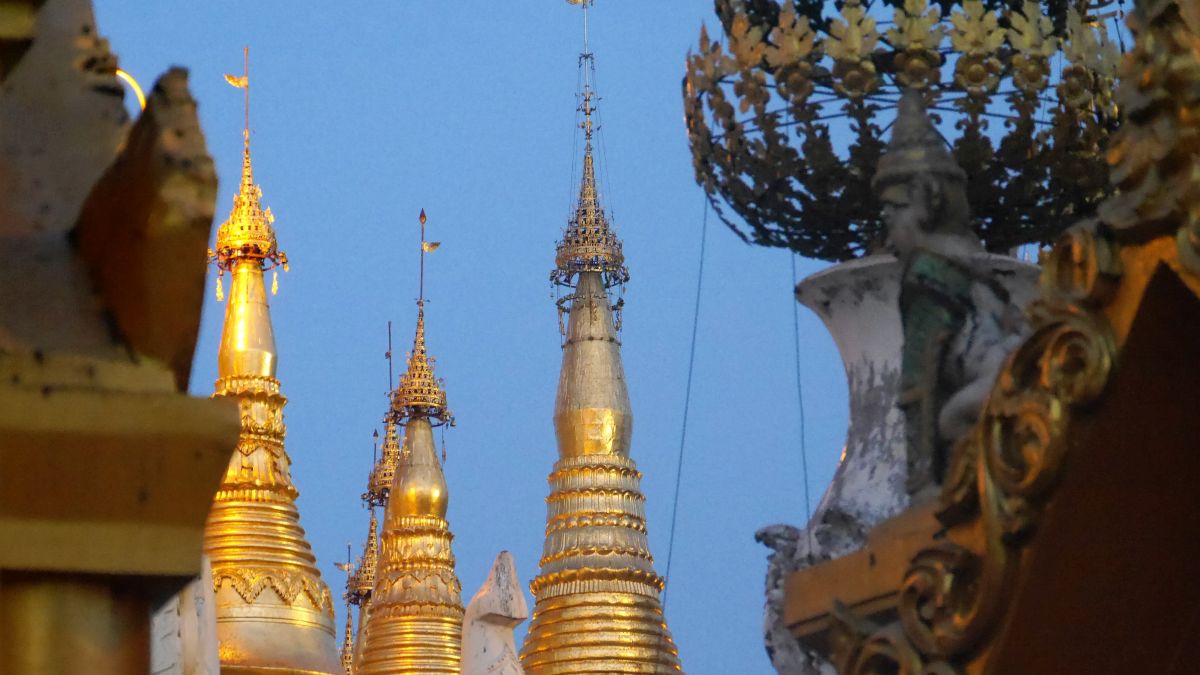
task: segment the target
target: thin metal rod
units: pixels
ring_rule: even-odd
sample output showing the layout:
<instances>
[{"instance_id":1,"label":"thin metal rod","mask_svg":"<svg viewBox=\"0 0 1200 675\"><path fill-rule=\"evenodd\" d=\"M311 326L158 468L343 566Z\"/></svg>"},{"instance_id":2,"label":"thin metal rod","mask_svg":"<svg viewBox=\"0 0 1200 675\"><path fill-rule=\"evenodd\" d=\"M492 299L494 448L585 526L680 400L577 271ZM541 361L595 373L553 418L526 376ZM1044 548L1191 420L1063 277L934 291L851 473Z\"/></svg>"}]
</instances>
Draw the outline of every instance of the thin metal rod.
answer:
<instances>
[{"instance_id":1,"label":"thin metal rod","mask_svg":"<svg viewBox=\"0 0 1200 675\"><path fill-rule=\"evenodd\" d=\"M387 346L386 358L388 362L388 392L394 391L393 343L392 340L392 320L387 321Z\"/></svg>"},{"instance_id":2,"label":"thin metal rod","mask_svg":"<svg viewBox=\"0 0 1200 675\"><path fill-rule=\"evenodd\" d=\"M424 279L425 238L425 225L426 217L423 208L419 219L421 227L420 262L419 298L418 305L423 307L424 301L423 285Z\"/></svg>"}]
</instances>

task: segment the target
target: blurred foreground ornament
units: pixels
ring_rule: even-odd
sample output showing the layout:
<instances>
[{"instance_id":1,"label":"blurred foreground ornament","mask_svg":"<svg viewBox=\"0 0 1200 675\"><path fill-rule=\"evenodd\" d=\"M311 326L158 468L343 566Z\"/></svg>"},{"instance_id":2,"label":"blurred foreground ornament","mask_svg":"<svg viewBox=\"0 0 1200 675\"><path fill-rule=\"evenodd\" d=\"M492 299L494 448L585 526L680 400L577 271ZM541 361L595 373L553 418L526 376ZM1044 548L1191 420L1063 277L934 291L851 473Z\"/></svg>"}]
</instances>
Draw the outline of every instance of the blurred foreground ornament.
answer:
<instances>
[{"instance_id":1,"label":"blurred foreground ornament","mask_svg":"<svg viewBox=\"0 0 1200 675\"><path fill-rule=\"evenodd\" d=\"M8 675L75 673L145 673L151 670L151 614L201 573L202 525L237 433L234 405L186 396L203 296L203 256L212 221L216 181L184 70L173 68L158 79L139 118L131 125L117 76L117 59L97 30L90 2L0 2L0 248L0 635L0 671Z\"/></svg>"}]
</instances>

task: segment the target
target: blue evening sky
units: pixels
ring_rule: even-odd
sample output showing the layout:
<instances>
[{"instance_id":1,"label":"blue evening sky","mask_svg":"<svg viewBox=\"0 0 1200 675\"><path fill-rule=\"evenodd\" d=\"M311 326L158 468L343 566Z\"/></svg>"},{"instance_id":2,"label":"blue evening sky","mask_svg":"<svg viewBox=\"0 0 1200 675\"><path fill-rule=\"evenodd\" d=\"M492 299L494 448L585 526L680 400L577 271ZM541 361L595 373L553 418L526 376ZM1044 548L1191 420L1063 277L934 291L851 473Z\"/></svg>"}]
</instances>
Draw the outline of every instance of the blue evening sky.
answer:
<instances>
[{"instance_id":1,"label":"blue evening sky","mask_svg":"<svg viewBox=\"0 0 1200 675\"><path fill-rule=\"evenodd\" d=\"M97 23L125 67L147 87L171 64L186 66L219 177L218 222L228 214L240 167L242 97L221 76L241 70L243 45L251 45L253 165L292 265L272 303L293 468L302 519L327 582L340 595L345 578L333 565L364 538L368 521L359 500L371 464L372 436L386 407L385 325L393 319L399 357L411 346L417 290L418 211L427 209L430 238L444 243L427 261L428 337L459 425L446 433L451 528L465 600L476 592L498 550L512 550L524 581L535 577L543 539L547 474L557 456L551 418L560 360L557 319L547 275L577 187L576 58L581 46L581 11L561 0L482 2L209 2L97 0ZM767 550L753 541L753 531L767 523L804 521L789 254L745 245L714 218L710 218L693 388L666 616L688 673L772 673L761 645L762 584ZM603 138L604 201L623 240L632 279L626 294L623 356L636 420L632 455L644 472L651 545L659 572L665 572L705 200L693 177L680 96L685 56L704 22L719 35L710 0L602 2L590 12ZM818 499L840 455L846 424L846 386L837 352L817 317L800 307L799 329L813 503ZM224 305L214 302L211 277L192 384L195 395L211 394ZM802 277L825 264L799 261Z\"/></svg>"}]
</instances>

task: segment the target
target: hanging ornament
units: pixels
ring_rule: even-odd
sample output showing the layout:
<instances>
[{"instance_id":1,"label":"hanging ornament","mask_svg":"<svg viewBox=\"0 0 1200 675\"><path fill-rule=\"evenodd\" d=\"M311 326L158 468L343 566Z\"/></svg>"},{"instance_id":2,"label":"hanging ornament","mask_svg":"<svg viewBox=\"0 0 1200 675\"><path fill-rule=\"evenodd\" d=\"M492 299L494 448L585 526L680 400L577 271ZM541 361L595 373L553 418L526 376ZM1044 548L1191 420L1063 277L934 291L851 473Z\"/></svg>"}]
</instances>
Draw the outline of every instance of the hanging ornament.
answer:
<instances>
[{"instance_id":1,"label":"hanging ornament","mask_svg":"<svg viewBox=\"0 0 1200 675\"><path fill-rule=\"evenodd\" d=\"M224 295L221 274L219 274L216 283L216 297L217 301L224 301Z\"/></svg>"},{"instance_id":2,"label":"hanging ornament","mask_svg":"<svg viewBox=\"0 0 1200 675\"><path fill-rule=\"evenodd\" d=\"M272 289L271 291L273 296L277 294L278 288L278 270L273 271Z\"/></svg>"}]
</instances>

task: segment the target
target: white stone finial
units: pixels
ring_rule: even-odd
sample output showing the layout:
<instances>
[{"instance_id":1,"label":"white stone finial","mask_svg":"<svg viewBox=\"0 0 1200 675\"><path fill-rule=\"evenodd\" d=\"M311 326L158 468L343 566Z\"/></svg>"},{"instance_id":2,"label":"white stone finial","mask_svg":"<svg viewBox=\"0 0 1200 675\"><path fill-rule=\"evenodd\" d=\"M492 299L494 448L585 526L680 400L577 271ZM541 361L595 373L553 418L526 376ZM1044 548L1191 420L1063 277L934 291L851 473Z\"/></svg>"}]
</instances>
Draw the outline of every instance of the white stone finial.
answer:
<instances>
[{"instance_id":1,"label":"white stone finial","mask_svg":"<svg viewBox=\"0 0 1200 675\"><path fill-rule=\"evenodd\" d=\"M462 675L524 675L516 650L513 629L529 617L528 605L519 584L512 555L507 551L502 551L498 555L485 582L467 606L463 622L462 656L461 661Z\"/></svg>"}]
</instances>

